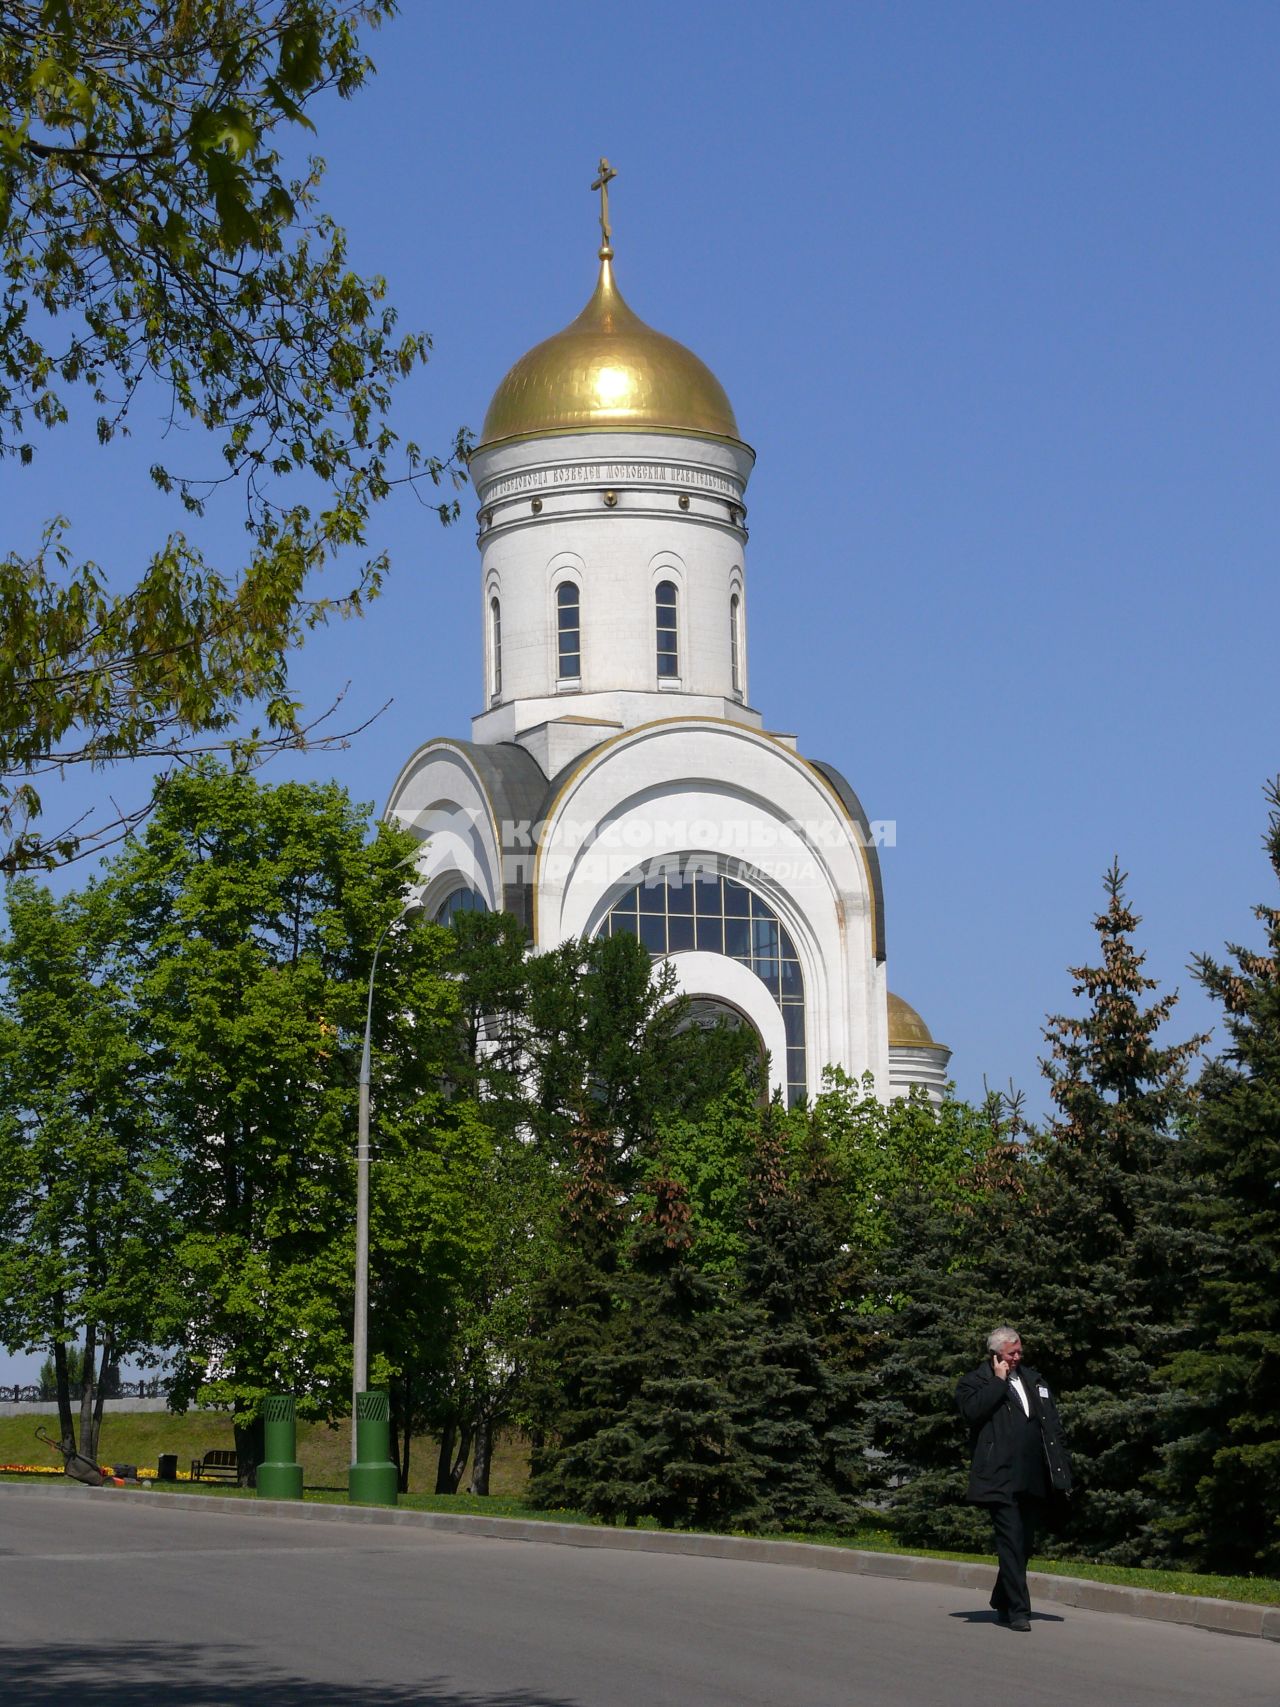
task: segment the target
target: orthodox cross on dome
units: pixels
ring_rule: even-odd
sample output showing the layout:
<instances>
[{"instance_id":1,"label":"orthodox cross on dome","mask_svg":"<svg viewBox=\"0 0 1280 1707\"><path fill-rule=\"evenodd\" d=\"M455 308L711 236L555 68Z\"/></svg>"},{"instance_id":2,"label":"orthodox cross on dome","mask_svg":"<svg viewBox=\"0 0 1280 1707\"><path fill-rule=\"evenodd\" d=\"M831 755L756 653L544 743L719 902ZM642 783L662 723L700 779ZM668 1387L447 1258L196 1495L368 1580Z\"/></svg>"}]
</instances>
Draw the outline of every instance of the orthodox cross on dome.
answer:
<instances>
[{"instance_id":1,"label":"orthodox cross on dome","mask_svg":"<svg viewBox=\"0 0 1280 1707\"><path fill-rule=\"evenodd\" d=\"M608 198L608 184L618 175L604 156L600 158L598 175L591 187L593 191L598 191L601 199L600 220L602 235L601 258L606 259L612 257L611 236L611 226L609 221Z\"/></svg>"}]
</instances>

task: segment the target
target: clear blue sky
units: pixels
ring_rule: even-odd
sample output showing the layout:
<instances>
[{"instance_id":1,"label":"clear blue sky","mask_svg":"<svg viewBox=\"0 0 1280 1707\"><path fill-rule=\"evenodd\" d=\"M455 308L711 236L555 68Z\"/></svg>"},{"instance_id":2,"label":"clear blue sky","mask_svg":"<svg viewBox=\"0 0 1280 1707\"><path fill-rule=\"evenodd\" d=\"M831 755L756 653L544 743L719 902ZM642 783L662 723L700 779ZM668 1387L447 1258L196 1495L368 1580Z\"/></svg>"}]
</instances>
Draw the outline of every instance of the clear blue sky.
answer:
<instances>
[{"instance_id":1,"label":"clear blue sky","mask_svg":"<svg viewBox=\"0 0 1280 1707\"><path fill-rule=\"evenodd\" d=\"M405 326L431 330L436 354L397 402L397 426L429 449L480 423L491 391L519 354L576 315L594 284L596 158L611 158L617 278L636 312L698 351L724 383L758 462L749 493L748 607L752 698L768 723L846 772L872 818L897 820L898 846L884 853L890 980L950 1046L962 1095L1015 1080L1039 1111L1042 1017L1071 1004L1067 965L1092 955L1103 868L1120 856L1154 976L1183 990L1177 1035L1215 1018L1185 970L1191 952L1258 937L1251 905L1276 896L1261 849L1264 780L1280 769L1277 703L1277 131L1280 12L1271 4L862 4L441 7L403 0L403 16L372 41L381 76L352 103L325 109L317 146L331 163L327 204L349 231L354 263L386 274ZM447 533L408 497L377 515L374 539L395 557L389 590L364 619L318 638L298 675L313 702L349 677L351 718L395 702L351 750L292 763L292 774L339 776L358 798L382 805L402 759L428 735L465 734L480 703L480 594L471 515ZM50 436L33 471L4 468L5 545L28 543L48 513L71 514L77 548L117 568L179 514L144 485L156 442L144 407L133 446L104 452L81 436ZM241 537L230 501L201 536L231 561Z\"/></svg>"}]
</instances>

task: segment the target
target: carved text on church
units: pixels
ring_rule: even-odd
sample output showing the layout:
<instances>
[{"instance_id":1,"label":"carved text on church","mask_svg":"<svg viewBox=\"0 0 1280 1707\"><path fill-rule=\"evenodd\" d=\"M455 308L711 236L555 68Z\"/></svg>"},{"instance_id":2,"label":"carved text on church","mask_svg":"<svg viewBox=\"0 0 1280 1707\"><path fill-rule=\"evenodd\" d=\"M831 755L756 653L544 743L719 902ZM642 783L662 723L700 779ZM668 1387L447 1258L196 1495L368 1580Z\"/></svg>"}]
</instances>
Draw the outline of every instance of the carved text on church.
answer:
<instances>
[{"instance_id":1,"label":"carved text on church","mask_svg":"<svg viewBox=\"0 0 1280 1707\"><path fill-rule=\"evenodd\" d=\"M729 497L740 497L740 485L724 475L690 465L632 462L603 462L566 465L527 470L498 479L484 489L484 501L491 502L539 488L621 483L660 484L704 489Z\"/></svg>"}]
</instances>

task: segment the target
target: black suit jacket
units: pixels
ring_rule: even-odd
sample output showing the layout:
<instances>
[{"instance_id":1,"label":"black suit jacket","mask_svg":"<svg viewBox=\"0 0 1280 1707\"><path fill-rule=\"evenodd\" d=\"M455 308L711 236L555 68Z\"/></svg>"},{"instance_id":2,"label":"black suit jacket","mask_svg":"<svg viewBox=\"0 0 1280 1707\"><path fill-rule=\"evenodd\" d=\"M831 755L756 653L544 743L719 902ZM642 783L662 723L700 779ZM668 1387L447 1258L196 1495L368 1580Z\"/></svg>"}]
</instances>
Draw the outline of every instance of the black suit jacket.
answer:
<instances>
[{"instance_id":1,"label":"black suit jacket","mask_svg":"<svg viewBox=\"0 0 1280 1707\"><path fill-rule=\"evenodd\" d=\"M971 1464L967 1498L976 1503L1009 1503L1022 1493L1039 1491L1029 1483L1025 1468L1026 1417L1019 1400L1007 1381L996 1376L990 1357L960 1380L956 1392L957 1405L970 1428ZM1056 1407L1046 1383L1035 1370L1024 1364L1018 1372L1031 1408L1032 1419L1038 1422L1046 1475L1055 1492L1069 1493L1072 1485L1071 1468Z\"/></svg>"}]
</instances>

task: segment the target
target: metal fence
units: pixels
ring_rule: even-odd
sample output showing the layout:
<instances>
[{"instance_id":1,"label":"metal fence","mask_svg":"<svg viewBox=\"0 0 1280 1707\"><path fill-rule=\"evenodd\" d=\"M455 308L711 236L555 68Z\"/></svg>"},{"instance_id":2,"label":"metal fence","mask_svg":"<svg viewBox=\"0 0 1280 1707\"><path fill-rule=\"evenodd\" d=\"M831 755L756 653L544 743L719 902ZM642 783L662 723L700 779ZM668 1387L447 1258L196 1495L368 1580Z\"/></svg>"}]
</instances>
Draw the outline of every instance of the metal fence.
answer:
<instances>
[{"instance_id":1,"label":"metal fence","mask_svg":"<svg viewBox=\"0 0 1280 1707\"><path fill-rule=\"evenodd\" d=\"M169 1386L168 1381L161 1378L154 1378L150 1380L125 1381L115 1382L106 1397L107 1404L113 1399L142 1398L158 1398L166 1396ZM0 1385L0 1403L28 1403L49 1402L57 1398L56 1392L51 1389L47 1390L38 1384L16 1384L12 1385ZM73 1403L78 1399L78 1395L73 1395Z\"/></svg>"}]
</instances>

